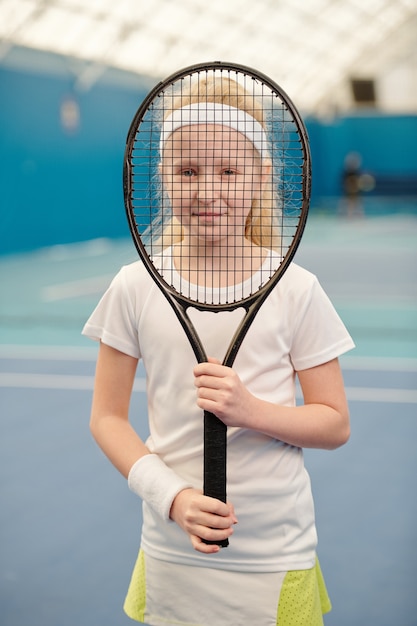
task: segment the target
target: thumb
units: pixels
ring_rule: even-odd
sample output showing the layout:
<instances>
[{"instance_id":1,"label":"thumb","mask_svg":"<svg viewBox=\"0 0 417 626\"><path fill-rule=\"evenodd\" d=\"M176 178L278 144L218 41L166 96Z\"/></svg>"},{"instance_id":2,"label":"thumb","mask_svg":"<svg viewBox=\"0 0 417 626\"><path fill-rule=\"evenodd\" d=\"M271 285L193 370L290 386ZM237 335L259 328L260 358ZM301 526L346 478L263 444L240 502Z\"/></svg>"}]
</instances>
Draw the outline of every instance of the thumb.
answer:
<instances>
[{"instance_id":1,"label":"thumb","mask_svg":"<svg viewBox=\"0 0 417 626\"><path fill-rule=\"evenodd\" d=\"M220 360L216 358L212 357L208 357L208 362L211 363L220 365L222 364Z\"/></svg>"}]
</instances>

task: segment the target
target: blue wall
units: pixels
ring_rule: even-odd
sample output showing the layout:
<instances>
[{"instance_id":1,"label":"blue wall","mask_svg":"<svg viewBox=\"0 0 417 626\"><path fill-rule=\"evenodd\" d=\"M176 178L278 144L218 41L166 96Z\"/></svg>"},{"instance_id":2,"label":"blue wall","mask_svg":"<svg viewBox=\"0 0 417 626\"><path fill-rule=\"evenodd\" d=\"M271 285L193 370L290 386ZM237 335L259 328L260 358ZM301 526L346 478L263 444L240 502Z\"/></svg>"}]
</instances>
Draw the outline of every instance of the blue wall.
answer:
<instances>
[{"instance_id":1,"label":"blue wall","mask_svg":"<svg viewBox=\"0 0 417 626\"><path fill-rule=\"evenodd\" d=\"M80 127L74 134L64 130L60 120L60 110L63 99L71 94L73 75L51 75L0 68L0 253L6 253L101 237L120 237L129 236L124 210L121 179L123 155L126 134L135 111L147 91L127 83L98 82L88 91L75 94L80 110ZM346 153L354 149L362 154L364 168L376 172L417 174L417 117L368 115L339 118L327 123L314 119L307 119L313 158L313 207L319 205L323 198L340 194L340 174Z\"/></svg>"},{"instance_id":2,"label":"blue wall","mask_svg":"<svg viewBox=\"0 0 417 626\"><path fill-rule=\"evenodd\" d=\"M345 155L353 151L360 153L362 157L362 169L377 176L404 177L417 177L417 116L405 115L386 115L368 112L360 114L337 118L330 123L326 123L312 119L306 119L310 138L313 166L313 193L316 199L328 196L336 196L340 194L340 177Z\"/></svg>"},{"instance_id":3,"label":"blue wall","mask_svg":"<svg viewBox=\"0 0 417 626\"><path fill-rule=\"evenodd\" d=\"M77 132L69 133L61 125L60 110L63 99L71 93L71 79L14 72L2 69L0 76L0 251L4 253L35 248L52 244L86 240L104 236L115 237L128 236L128 228L124 213L122 186L122 167L125 139L132 117L145 93L138 90L122 89L99 83L88 92L75 94L80 110L80 126Z\"/></svg>"}]
</instances>

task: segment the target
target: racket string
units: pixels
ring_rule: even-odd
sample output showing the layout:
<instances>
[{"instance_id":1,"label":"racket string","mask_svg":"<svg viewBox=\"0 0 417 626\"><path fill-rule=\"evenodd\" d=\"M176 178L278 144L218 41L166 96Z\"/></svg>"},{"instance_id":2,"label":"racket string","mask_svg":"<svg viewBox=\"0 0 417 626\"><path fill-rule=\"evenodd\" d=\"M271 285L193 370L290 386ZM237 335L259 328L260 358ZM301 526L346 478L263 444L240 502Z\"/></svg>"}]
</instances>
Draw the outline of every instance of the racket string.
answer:
<instances>
[{"instance_id":1,"label":"racket string","mask_svg":"<svg viewBox=\"0 0 417 626\"><path fill-rule=\"evenodd\" d=\"M227 249L222 258L210 259L208 240L192 247L189 238L185 244L182 222L188 215L173 214L173 200L167 189L167 182L161 174L161 131L165 118L182 103L190 101L190 93L197 84L198 88L195 97L198 101L207 98L207 84L213 79L214 93L210 97L215 100L232 101L234 96L228 92L227 82L219 80L219 70L205 70L203 82L199 73L183 78L177 83L165 87L143 116L137 129L131 157L132 183L131 201L137 231L142 243L165 282L185 297L200 303L216 305L226 302L237 302L256 293L273 277L289 250L300 223L305 192L303 187L305 155L297 126L288 108L279 95L268 86L255 81L254 77L240 72L221 71L222 77L242 85L247 95L246 108L254 113L255 101L263 112L265 135L267 139L266 149L271 169L270 181L266 184L256 224L249 224L248 235L258 241L251 247L241 245L239 250L252 251L248 259L237 259L238 247ZM166 141L163 158L168 160L167 170L175 171L176 164L172 147ZM232 148L222 143L223 152L231 158ZM189 134L187 151L192 155L194 145ZM179 199L185 205L193 201L188 194ZM209 124L205 125L205 144L209 144ZM216 197L218 190L213 186L206 191ZM228 216L225 220L225 228L233 228ZM176 263L166 267L173 255ZM190 160L189 168L191 174L193 164ZM269 213L264 209L269 206Z\"/></svg>"}]
</instances>

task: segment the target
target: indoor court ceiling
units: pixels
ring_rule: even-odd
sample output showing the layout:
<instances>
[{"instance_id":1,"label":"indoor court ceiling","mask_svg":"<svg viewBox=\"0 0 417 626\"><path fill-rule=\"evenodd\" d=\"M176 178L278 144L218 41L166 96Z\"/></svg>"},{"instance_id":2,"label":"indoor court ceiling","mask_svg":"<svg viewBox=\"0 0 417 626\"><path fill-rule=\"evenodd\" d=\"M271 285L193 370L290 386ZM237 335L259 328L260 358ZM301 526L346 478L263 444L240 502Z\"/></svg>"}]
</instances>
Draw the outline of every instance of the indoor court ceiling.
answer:
<instances>
[{"instance_id":1,"label":"indoor court ceiling","mask_svg":"<svg viewBox=\"0 0 417 626\"><path fill-rule=\"evenodd\" d=\"M352 108L351 79L371 79L375 85L378 106L383 110L417 112L417 0L146 0L0 0L0 64L8 65L17 47L53 52L82 60L75 78L76 88L89 89L110 66L159 79L185 66L204 61L230 61L247 65L267 74L282 86L304 112L329 114Z\"/></svg>"}]
</instances>

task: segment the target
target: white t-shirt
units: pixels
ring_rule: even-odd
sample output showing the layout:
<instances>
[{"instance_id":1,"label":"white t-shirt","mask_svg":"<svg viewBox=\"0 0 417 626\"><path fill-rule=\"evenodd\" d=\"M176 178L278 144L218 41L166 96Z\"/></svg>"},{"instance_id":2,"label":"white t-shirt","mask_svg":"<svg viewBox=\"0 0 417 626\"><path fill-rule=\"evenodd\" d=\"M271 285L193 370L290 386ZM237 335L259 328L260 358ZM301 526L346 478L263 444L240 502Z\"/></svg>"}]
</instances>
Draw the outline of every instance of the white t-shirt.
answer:
<instances>
[{"instance_id":1,"label":"white t-shirt","mask_svg":"<svg viewBox=\"0 0 417 626\"><path fill-rule=\"evenodd\" d=\"M307 569L314 566L317 540L310 480L304 466L302 450L255 431L232 427L228 429L227 466L227 497L233 504L239 521L228 548L209 558L193 550L187 535L172 521L165 522L143 502L142 548L154 558L190 565L251 572L268 572ZM129 355L143 360L147 377L147 392L150 435L146 445L188 483L201 490L203 481L203 412L197 407L193 373L196 360L186 335L168 301L151 279L142 262L138 261L121 269L84 327L83 333ZM353 342L315 276L293 263L264 303L248 331L233 366L243 382L253 394L267 401L289 406L295 405L295 372L326 363L354 347ZM214 313L193 310L188 311L208 355L222 360L242 315L241 311Z\"/></svg>"}]
</instances>

